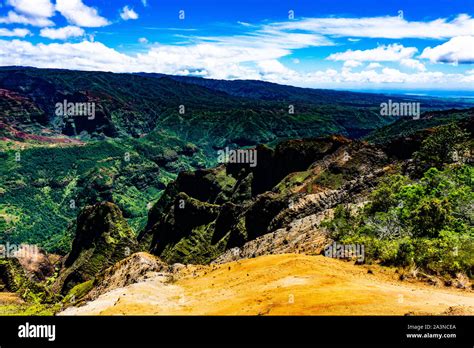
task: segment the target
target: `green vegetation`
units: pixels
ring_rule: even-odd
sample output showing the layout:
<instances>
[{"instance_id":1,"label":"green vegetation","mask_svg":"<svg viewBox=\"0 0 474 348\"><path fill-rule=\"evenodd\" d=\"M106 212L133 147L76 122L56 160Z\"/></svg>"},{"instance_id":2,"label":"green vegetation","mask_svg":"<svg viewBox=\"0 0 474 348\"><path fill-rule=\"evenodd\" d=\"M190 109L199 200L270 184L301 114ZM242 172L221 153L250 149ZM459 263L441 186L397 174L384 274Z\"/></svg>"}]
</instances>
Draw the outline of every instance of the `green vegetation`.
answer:
<instances>
[{"instance_id":1,"label":"green vegetation","mask_svg":"<svg viewBox=\"0 0 474 348\"><path fill-rule=\"evenodd\" d=\"M388 98L382 95L306 89L249 81L227 83L223 86L209 85L211 81L201 80L204 85L168 76L117 74L101 72L87 72L22 68L0 68L0 87L11 91L5 106L8 110L8 124L28 133L51 137L51 129L56 134L97 138L110 137L139 137L158 129L174 133L181 139L210 149L214 146L224 146L232 144L242 146L266 143L276 139L317 136L338 133L345 135L364 135L377 128L390 123L394 119L380 116L379 105ZM91 122L79 119L67 123L60 117L54 116L55 104L64 100L73 101L94 101L96 105L96 117ZM431 101L434 108L448 108L450 103ZM294 113L289 113L289 102L294 108ZM391 99L403 100L411 98L396 97ZM25 107L17 108L18 103Z\"/></svg>"},{"instance_id":2,"label":"green vegetation","mask_svg":"<svg viewBox=\"0 0 474 348\"><path fill-rule=\"evenodd\" d=\"M63 254L68 253L73 236L71 224L83 206L104 200L116 203L120 207L131 226L137 233L146 222L148 206L159 198L162 188L175 178L178 170L188 170L208 164L202 152L189 143L180 141L176 137L157 132L139 139L92 141L80 146L59 145L51 146L32 144L26 144L21 147L12 142L3 144L3 154L0 158L0 242L38 244L48 251ZM172 158L164 157L171 151L181 154Z\"/></svg>"},{"instance_id":3,"label":"green vegetation","mask_svg":"<svg viewBox=\"0 0 474 348\"><path fill-rule=\"evenodd\" d=\"M84 282L73 287L69 292L63 299L63 303L75 303L89 293L92 289L94 284L94 280L90 280L85 282Z\"/></svg>"},{"instance_id":4,"label":"green vegetation","mask_svg":"<svg viewBox=\"0 0 474 348\"><path fill-rule=\"evenodd\" d=\"M439 170L433 167L425 173L422 179L417 181L401 175L390 176L375 189L370 197L371 202L357 213L342 205L336 209L334 219L326 224L333 238L343 244L365 244L366 261L405 267L418 268L431 274L456 276L459 272L474 278L474 193L473 189L474 175L474 167L467 165L461 165Z\"/></svg>"},{"instance_id":5,"label":"green vegetation","mask_svg":"<svg viewBox=\"0 0 474 348\"><path fill-rule=\"evenodd\" d=\"M60 303L50 304L43 304L31 303L25 302L27 303L14 304L4 305L0 305L0 315L5 316L52 316L63 308Z\"/></svg>"},{"instance_id":6,"label":"green vegetation","mask_svg":"<svg viewBox=\"0 0 474 348\"><path fill-rule=\"evenodd\" d=\"M220 81L147 74L121 74L9 67L0 68L0 87L4 92L0 105L0 202L0 243L4 242L38 244L50 252L65 254L70 250L74 220L81 208L98 201L106 200L117 204L136 233L142 230L146 222L147 209L160 198L164 187L176 178L177 173L216 165L216 148L251 146L263 143L274 143L282 139L315 137L336 133L356 137L365 135L382 126L390 124L395 119L380 116L379 107L388 97L383 95L297 88L255 81ZM55 104L64 100L96 103L96 114L94 119L77 118L67 121L55 114ZM466 104L424 99L423 104L426 109L443 109ZM337 177L321 177L322 182L337 187L340 181ZM392 97L399 101L415 101L416 97ZM294 106L294 113L290 112L289 105Z\"/></svg>"},{"instance_id":7,"label":"green vegetation","mask_svg":"<svg viewBox=\"0 0 474 348\"><path fill-rule=\"evenodd\" d=\"M377 261L383 264L400 266L415 269L420 269L430 274L445 275L454 277L460 273L472 279L474 274L474 167L467 162L472 146L472 137L455 123L450 123L434 129L422 140L418 150L413 155L413 165L405 175L397 174L386 177L370 194L369 203L359 210L342 205L337 207L334 219L326 222L326 226L335 240L345 244L365 244L367 262Z\"/></svg>"},{"instance_id":8,"label":"green vegetation","mask_svg":"<svg viewBox=\"0 0 474 348\"><path fill-rule=\"evenodd\" d=\"M427 169L432 168L442 169L445 164L459 161L467 156L469 149L469 133L462 130L459 126L454 123L451 123L447 125L439 127L435 133L427 138L422 142L421 147L415 154L414 158L417 174L424 173Z\"/></svg>"},{"instance_id":9,"label":"green vegetation","mask_svg":"<svg viewBox=\"0 0 474 348\"><path fill-rule=\"evenodd\" d=\"M36 282L30 279L16 258L0 259L0 291L13 292L18 295L18 300L16 304L6 305L0 305L0 315L20 315L24 313L27 315L52 315L51 309L53 308L56 301L56 297L47 286L46 284Z\"/></svg>"},{"instance_id":10,"label":"green vegetation","mask_svg":"<svg viewBox=\"0 0 474 348\"><path fill-rule=\"evenodd\" d=\"M177 243L174 245L169 245L162 251L161 258L169 263L173 263L180 262L186 264L190 263L207 264L216 259L225 249L228 237L223 239L213 246L212 241L212 237L215 227L214 222L208 225L202 225L193 229L189 235L183 238Z\"/></svg>"},{"instance_id":11,"label":"green vegetation","mask_svg":"<svg viewBox=\"0 0 474 348\"><path fill-rule=\"evenodd\" d=\"M137 244L135 236L125 220L119 208L114 204L107 202L103 202L90 206L86 206L78 216L75 236L70 253L65 261L59 276L53 285L55 292L59 292L65 294L78 285L93 279L97 274L138 250ZM75 293L81 292L79 290L84 288L78 288Z\"/></svg>"},{"instance_id":12,"label":"green vegetation","mask_svg":"<svg viewBox=\"0 0 474 348\"><path fill-rule=\"evenodd\" d=\"M474 108L467 109L436 111L428 112L423 115L423 118L416 120L409 118L402 118L397 120L389 125L380 128L366 136L365 139L373 143L384 144L401 137L407 137L412 136L418 132L428 129L451 123L458 123L468 119L474 115Z\"/></svg>"}]
</instances>

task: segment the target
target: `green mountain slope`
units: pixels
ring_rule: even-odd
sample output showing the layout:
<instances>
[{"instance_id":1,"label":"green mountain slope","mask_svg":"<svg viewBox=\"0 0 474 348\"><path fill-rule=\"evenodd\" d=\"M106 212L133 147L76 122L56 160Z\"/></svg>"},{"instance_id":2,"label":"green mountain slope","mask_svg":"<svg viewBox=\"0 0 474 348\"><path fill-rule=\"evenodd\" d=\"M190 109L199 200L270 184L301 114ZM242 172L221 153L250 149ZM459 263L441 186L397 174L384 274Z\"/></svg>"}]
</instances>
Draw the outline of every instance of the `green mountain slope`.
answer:
<instances>
[{"instance_id":1,"label":"green mountain slope","mask_svg":"<svg viewBox=\"0 0 474 348\"><path fill-rule=\"evenodd\" d=\"M122 74L14 67L2 67L0 71L0 243L6 242L39 244L49 251L64 253L70 250L74 218L83 206L105 200L117 204L135 233L141 231L146 222L148 208L159 199L166 185L181 172L214 166L217 161L217 149L227 146L237 147L268 143L275 144L282 140L294 138L306 138L337 134L353 137L362 136L393 122L394 118L380 116L380 103L387 101L387 96L359 93L305 89L255 81L222 81L155 75ZM96 105L95 118L77 117L66 120L55 113L55 105L64 101L73 102L90 102ZM433 100L427 106L441 109L452 107L449 103Z\"/></svg>"},{"instance_id":2,"label":"green mountain slope","mask_svg":"<svg viewBox=\"0 0 474 348\"><path fill-rule=\"evenodd\" d=\"M221 81L188 79L164 76L146 76L97 72L85 72L11 67L0 69L0 91L10 99L2 105L1 121L30 133L48 135L52 132L71 136L88 133L96 136L102 134L111 137L141 136L157 129L173 132L182 139L209 147L234 143L240 145L265 143L280 138L309 137L337 133L348 136L360 136L391 122L393 118L380 116L380 103L388 100L386 96L360 93L304 89L254 81ZM93 120L76 117L70 123L55 115L55 104L65 100L72 102L96 102L96 114ZM433 101L427 108L448 108L447 103ZM15 103L21 104L22 108L13 107Z\"/></svg>"}]
</instances>

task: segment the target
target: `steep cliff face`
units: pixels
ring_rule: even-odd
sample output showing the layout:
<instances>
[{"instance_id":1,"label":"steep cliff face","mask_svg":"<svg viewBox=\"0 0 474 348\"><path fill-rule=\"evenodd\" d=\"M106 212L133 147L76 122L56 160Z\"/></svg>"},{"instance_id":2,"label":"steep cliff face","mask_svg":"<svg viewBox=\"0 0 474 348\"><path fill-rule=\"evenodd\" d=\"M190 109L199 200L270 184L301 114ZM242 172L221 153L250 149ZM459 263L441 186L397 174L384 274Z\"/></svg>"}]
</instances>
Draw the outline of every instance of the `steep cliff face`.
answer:
<instances>
[{"instance_id":1,"label":"steep cliff face","mask_svg":"<svg viewBox=\"0 0 474 348\"><path fill-rule=\"evenodd\" d=\"M339 204L350 201L367 191L388 168L383 169L389 162L388 157L379 147L337 136L304 140L292 140L281 143L274 150L265 146L257 146L257 164L254 168L246 164L230 164L209 170L181 174L175 182L168 186L163 196L150 211L148 226L139 238L146 244L151 240L150 251L168 262L199 263L209 263L227 250L241 247L247 242L255 240L262 236L285 228L295 221L322 214ZM309 236L319 226L310 223L305 228ZM274 238L285 240L282 231ZM322 242L321 235L316 238L311 240Z\"/></svg>"},{"instance_id":2,"label":"steep cliff face","mask_svg":"<svg viewBox=\"0 0 474 348\"><path fill-rule=\"evenodd\" d=\"M255 168L254 173L255 177L252 184L253 193L256 194L271 190L276 185L290 173L304 171L313 163L324 158L326 156L333 153L342 146L349 144L351 141L341 136L330 136L332 137L322 138L299 140L292 140L286 141L278 145L273 153L265 156L264 151L258 152L258 164Z\"/></svg>"},{"instance_id":3,"label":"steep cliff face","mask_svg":"<svg viewBox=\"0 0 474 348\"><path fill-rule=\"evenodd\" d=\"M76 233L71 252L66 259L62 269L54 287L58 291L65 294L75 286L93 279L98 273L124 258L130 255L137 250L137 244L133 232L124 219L120 210L116 205L107 202L103 202L84 208L78 216L77 223Z\"/></svg>"}]
</instances>

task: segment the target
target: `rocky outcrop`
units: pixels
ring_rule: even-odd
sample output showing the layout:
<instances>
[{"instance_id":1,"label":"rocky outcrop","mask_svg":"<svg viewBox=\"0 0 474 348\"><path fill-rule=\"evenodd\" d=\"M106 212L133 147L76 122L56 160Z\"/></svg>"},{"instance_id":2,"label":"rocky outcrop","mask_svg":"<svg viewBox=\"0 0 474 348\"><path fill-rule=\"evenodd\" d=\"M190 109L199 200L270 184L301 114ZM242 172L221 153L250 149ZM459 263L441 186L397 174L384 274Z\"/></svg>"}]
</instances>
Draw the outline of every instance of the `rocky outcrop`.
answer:
<instances>
[{"instance_id":1,"label":"rocky outcrop","mask_svg":"<svg viewBox=\"0 0 474 348\"><path fill-rule=\"evenodd\" d=\"M94 300L101 295L112 290L123 287L152 278L163 277L164 282L170 280L172 275L173 267L168 265L155 256L141 252L132 255L118 262L114 265L106 269L97 276L92 289L83 300L86 301Z\"/></svg>"},{"instance_id":2,"label":"rocky outcrop","mask_svg":"<svg viewBox=\"0 0 474 348\"><path fill-rule=\"evenodd\" d=\"M333 136L325 138L308 139L300 140L291 140L280 143L273 151L264 146L257 147L258 155L258 165L253 169L254 177L252 183L252 194L256 195L270 190L289 174L305 170L314 162L322 159L328 155L334 152L342 146L350 143L350 140L340 136Z\"/></svg>"},{"instance_id":3,"label":"rocky outcrop","mask_svg":"<svg viewBox=\"0 0 474 348\"><path fill-rule=\"evenodd\" d=\"M66 259L61 270L60 274L53 287L58 292L65 294L75 286L85 282L93 280L95 276L103 270L130 255L137 250L138 246L132 231L123 217L121 211L116 205L106 202L102 202L94 205L85 207L78 216L76 226L76 233L71 252Z\"/></svg>"},{"instance_id":4,"label":"rocky outcrop","mask_svg":"<svg viewBox=\"0 0 474 348\"><path fill-rule=\"evenodd\" d=\"M205 244L208 225L212 223L218 216L218 205L200 201L187 195L186 193L180 192L177 196L164 217L159 222L154 225L154 232L151 251L155 254L163 256L166 261L171 263L185 260L190 261L187 257L198 258L209 252L210 245ZM193 248L197 244L191 241L195 239L200 240L202 247Z\"/></svg>"},{"instance_id":5,"label":"rocky outcrop","mask_svg":"<svg viewBox=\"0 0 474 348\"><path fill-rule=\"evenodd\" d=\"M257 147L257 167L241 164L230 164L209 170L181 174L175 182L168 186L163 196L150 211L148 226L141 235L142 239L152 235L150 249L152 253L159 256L166 262L197 263L209 263L228 250L239 247L239 257L248 257L265 253L304 250L316 252L320 249L325 237L314 225L313 219L317 220L339 204L362 198L372 187L381 175L390 170L388 156L378 147L364 142L352 141L339 136L325 138L286 141L280 144L273 150L265 146ZM305 226L309 224L311 228L292 228L298 225Z\"/></svg>"},{"instance_id":6,"label":"rocky outcrop","mask_svg":"<svg viewBox=\"0 0 474 348\"><path fill-rule=\"evenodd\" d=\"M52 254L48 254L43 250L35 246L25 245L21 245L19 249L14 256L19 262L21 266L30 277L34 280L38 282L44 281L49 277L53 276L55 269L57 263L59 263L61 257L57 255Z\"/></svg>"},{"instance_id":7,"label":"rocky outcrop","mask_svg":"<svg viewBox=\"0 0 474 348\"><path fill-rule=\"evenodd\" d=\"M293 201L288 208L282 211L272 219L269 225L270 230L284 227L294 221L318 212L322 213L329 209L334 208L339 204L357 201L358 195L368 192L372 186L388 169L379 169L371 173L346 182L339 190L327 190L314 194L307 194L302 196L298 199Z\"/></svg>"},{"instance_id":8,"label":"rocky outcrop","mask_svg":"<svg viewBox=\"0 0 474 348\"><path fill-rule=\"evenodd\" d=\"M334 211L330 209L318 214L310 215L300 219L294 220L289 226L264 235L248 242L242 246L229 249L212 262L214 264L222 264L243 259L254 258L260 256L273 254L302 253L310 255L315 254L320 254L323 249L330 241L325 230L320 227L320 223L325 219L332 217Z\"/></svg>"}]
</instances>

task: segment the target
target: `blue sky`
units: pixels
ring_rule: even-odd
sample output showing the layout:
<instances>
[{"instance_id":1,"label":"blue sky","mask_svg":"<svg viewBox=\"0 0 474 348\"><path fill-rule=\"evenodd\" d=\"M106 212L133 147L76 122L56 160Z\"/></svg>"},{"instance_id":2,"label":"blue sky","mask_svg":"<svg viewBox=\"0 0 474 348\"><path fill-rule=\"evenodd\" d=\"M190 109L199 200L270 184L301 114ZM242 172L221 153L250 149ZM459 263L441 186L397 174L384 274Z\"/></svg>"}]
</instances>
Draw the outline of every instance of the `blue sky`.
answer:
<instances>
[{"instance_id":1,"label":"blue sky","mask_svg":"<svg viewBox=\"0 0 474 348\"><path fill-rule=\"evenodd\" d=\"M431 89L474 90L474 2L470 0L395 1L391 0L365 0L353 1L331 0L291 0L285 1L241 0L25 0L0 0L0 65L24 65L48 68L60 68L122 72L155 72L223 79L257 79L292 85L310 87L364 89Z\"/></svg>"}]
</instances>

